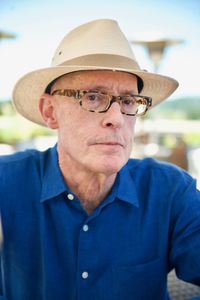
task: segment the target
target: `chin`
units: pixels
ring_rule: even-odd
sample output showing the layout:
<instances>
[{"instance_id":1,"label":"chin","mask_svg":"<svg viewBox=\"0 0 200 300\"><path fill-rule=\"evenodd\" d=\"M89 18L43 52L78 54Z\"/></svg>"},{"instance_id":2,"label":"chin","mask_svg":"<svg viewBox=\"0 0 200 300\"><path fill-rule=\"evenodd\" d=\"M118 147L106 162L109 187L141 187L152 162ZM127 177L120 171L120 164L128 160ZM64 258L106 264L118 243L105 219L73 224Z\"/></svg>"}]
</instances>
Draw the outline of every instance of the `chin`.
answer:
<instances>
[{"instance_id":1,"label":"chin","mask_svg":"<svg viewBox=\"0 0 200 300\"><path fill-rule=\"evenodd\" d=\"M98 166L96 166L99 170L101 173L108 174L115 174L119 172L122 167L126 164L127 160L123 159L124 160L117 158L119 159L111 159L111 158L107 160L105 159L103 162L101 161L98 162Z\"/></svg>"}]
</instances>

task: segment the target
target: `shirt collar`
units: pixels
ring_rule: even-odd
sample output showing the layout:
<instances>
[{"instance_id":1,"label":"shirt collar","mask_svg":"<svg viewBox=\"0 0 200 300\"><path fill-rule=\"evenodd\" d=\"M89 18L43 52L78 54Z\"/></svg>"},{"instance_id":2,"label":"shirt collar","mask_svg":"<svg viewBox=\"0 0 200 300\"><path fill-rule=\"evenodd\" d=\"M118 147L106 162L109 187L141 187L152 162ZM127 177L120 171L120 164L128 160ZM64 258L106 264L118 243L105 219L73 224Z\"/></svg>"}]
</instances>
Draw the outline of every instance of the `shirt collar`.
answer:
<instances>
[{"instance_id":1,"label":"shirt collar","mask_svg":"<svg viewBox=\"0 0 200 300\"><path fill-rule=\"evenodd\" d=\"M64 180L63 176L59 167L58 162L57 145L47 151L45 164L46 168L44 171L44 175L42 189L41 198L41 202L48 200L55 197L64 192L67 192L67 186ZM135 185L134 181L131 175L127 163L120 171L117 177L117 182L118 187L117 192L117 198L121 200L125 201L139 208L139 203Z\"/></svg>"},{"instance_id":2,"label":"shirt collar","mask_svg":"<svg viewBox=\"0 0 200 300\"><path fill-rule=\"evenodd\" d=\"M137 196L136 186L133 178L131 175L128 166L128 162L120 171L118 175L118 181L119 183L118 187L117 198L118 198L131 204L137 206L135 207L139 207L138 194Z\"/></svg>"},{"instance_id":3,"label":"shirt collar","mask_svg":"<svg viewBox=\"0 0 200 300\"><path fill-rule=\"evenodd\" d=\"M46 153L44 165L44 174L42 187L41 198L41 202L52 198L55 197L60 194L67 191L67 186L64 180L63 176L59 167L58 162L57 145L47 151Z\"/></svg>"}]
</instances>

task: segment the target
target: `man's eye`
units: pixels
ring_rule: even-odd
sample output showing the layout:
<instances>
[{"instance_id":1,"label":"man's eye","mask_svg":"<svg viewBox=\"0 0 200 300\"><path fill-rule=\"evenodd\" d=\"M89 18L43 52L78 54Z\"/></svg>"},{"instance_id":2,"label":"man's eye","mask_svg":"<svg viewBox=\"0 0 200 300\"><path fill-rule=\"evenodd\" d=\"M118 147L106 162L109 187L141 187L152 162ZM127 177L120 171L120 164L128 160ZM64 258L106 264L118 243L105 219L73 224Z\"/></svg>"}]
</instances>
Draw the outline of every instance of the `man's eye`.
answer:
<instances>
[{"instance_id":1,"label":"man's eye","mask_svg":"<svg viewBox=\"0 0 200 300\"><path fill-rule=\"evenodd\" d=\"M133 106L135 103L136 102L132 99L124 99L123 102L124 105L129 106Z\"/></svg>"},{"instance_id":2,"label":"man's eye","mask_svg":"<svg viewBox=\"0 0 200 300\"><path fill-rule=\"evenodd\" d=\"M89 101L93 101L98 100L98 95L96 94L87 94L87 98Z\"/></svg>"}]
</instances>

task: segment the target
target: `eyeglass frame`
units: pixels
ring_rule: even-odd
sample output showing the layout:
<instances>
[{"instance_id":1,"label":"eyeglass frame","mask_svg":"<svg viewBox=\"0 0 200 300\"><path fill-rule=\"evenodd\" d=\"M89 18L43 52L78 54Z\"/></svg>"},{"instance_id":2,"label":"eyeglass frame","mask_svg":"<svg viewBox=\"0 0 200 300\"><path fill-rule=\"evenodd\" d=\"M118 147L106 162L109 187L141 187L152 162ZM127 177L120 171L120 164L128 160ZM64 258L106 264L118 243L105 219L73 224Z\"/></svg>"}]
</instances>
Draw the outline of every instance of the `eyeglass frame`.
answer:
<instances>
[{"instance_id":1,"label":"eyeglass frame","mask_svg":"<svg viewBox=\"0 0 200 300\"><path fill-rule=\"evenodd\" d=\"M150 97L137 94L128 94L115 96L111 94L108 93L95 90L83 90L65 89L57 89L50 93L51 96L58 95L60 96L73 97L74 99L79 101L79 105L85 110L90 112L103 113L107 112L108 110L114 102L120 103L119 104L121 109L120 100L125 96L139 97L146 101L146 108L143 113L139 114L134 114L126 113L121 110L121 113L130 116L140 116L145 115L145 114L152 105L152 98ZM90 92L98 93L98 92L109 97L109 100L108 105L106 109L102 111L97 111L89 109L84 108L82 105L82 96L83 96L87 93L92 93Z\"/></svg>"}]
</instances>

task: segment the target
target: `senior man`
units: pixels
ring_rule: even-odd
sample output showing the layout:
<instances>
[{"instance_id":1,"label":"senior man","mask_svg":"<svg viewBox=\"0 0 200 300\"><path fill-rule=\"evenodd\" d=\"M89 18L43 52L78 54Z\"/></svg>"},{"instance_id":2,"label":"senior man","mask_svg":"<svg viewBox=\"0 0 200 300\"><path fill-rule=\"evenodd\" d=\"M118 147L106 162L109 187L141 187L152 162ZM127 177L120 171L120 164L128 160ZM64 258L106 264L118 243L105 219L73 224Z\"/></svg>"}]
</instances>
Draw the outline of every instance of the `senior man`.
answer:
<instances>
[{"instance_id":1,"label":"senior man","mask_svg":"<svg viewBox=\"0 0 200 300\"><path fill-rule=\"evenodd\" d=\"M64 37L56 51L50 68L37 70L26 75L17 82L13 94L13 101L18 112L31 121L58 130L58 142L54 147L43 152L31 150L0 158L0 192L1 214L4 240L2 247L1 267L2 275L0 292L2 299L13 300L137 300L160 300L169 299L167 288L167 273L175 268L178 278L200 286L200 195L195 186L195 180L182 170L174 166L162 163L149 158L143 160L129 159L132 148L135 123L138 116L145 114L149 107L157 104L166 98L177 88L178 84L174 79L141 70L124 35L115 20L96 20L77 27Z\"/></svg>"}]
</instances>

